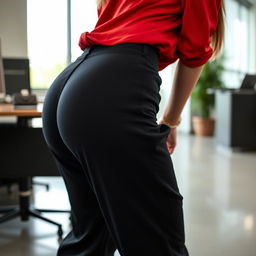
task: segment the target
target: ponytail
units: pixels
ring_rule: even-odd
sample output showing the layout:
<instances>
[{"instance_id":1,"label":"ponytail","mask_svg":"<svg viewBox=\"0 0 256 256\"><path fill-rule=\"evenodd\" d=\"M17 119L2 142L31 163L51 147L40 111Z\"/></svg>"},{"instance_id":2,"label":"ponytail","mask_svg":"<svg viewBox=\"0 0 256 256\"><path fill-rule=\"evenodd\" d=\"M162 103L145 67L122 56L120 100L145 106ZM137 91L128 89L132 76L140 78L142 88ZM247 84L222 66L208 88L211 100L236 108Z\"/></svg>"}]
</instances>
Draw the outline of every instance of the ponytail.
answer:
<instances>
[{"instance_id":1,"label":"ponytail","mask_svg":"<svg viewBox=\"0 0 256 256\"><path fill-rule=\"evenodd\" d=\"M104 3L105 5L106 0L96 0L97 6L99 9Z\"/></svg>"},{"instance_id":2,"label":"ponytail","mask_svg":"<svg viewBox=\"0 0 256 256\"><path fill-rule=\"evenodd\" d=\"M224 2L224 0L221 0L220 11L219 9L218 18L218 22L217 27L214 33L211 37L211 46L213 50L213 57L217 57L220 53L223 45L224 37L224 29L225 31L224 19L226 12Z\"/></svg>"}]
</instances>

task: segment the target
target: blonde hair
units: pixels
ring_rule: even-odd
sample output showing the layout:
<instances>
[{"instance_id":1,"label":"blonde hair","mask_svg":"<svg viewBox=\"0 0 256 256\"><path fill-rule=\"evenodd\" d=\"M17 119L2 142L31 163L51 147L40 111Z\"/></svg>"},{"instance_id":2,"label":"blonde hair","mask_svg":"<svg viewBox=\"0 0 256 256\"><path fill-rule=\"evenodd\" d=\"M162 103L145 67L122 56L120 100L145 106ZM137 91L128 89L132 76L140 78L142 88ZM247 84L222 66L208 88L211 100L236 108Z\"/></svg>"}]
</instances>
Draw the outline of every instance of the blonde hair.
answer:
<instances>
[{"instance_id":1,"label":"blonde hair","mask_svg":"<svg viewBox=\"0 0 256 256\"><path fill-rule=\"evenodd\" d=\"M96 0L97 6L98 8L104 4L105 4L106 0Z\"/></svg>"},{"instance_id":2,"label":"blonde hair","mask_svg":"<svg viewBox=\"0 0 256 256\"><path fill-rule=\"evenodd\" d=\"M221 0L221 4L220 9L218 15L218 22L217 27L214 33L211 37L211 46L213 50L213 57L216 57L221 54L220 53L223 45L224 40L225 22L225 18L226 12L224 2L224 0Z\"/></svg>"},{"instance_id":3,"label":"blonde hair","mask_svg":"<svg viewBox=\"0 0 256 256\"><path fill-rule=\"evenodd\" d=\"M213 56L211 57L217 57L220 53L223 45L224 37L224 30L225 28L224 23L224 19L226 12L224 2L224 0L221 0L221 4L220 9L218 15L218 22L217 27L214 33L211 37L211 44L213 51ZM107 0L96 0L98 8L104 4L105 4Z\"/></svg>"}]
</instances>

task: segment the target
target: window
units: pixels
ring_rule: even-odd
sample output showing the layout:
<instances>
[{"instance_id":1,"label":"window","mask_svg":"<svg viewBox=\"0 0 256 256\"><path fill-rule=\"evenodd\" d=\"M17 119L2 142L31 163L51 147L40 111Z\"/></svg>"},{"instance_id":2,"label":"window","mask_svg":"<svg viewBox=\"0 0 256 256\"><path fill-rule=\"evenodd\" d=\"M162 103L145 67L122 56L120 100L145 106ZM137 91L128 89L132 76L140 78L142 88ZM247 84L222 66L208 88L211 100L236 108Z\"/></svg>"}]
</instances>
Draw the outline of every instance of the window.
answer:
<instances>
[{"instance_id":1,"label":"window","mask_svg":"<svg viewBox=\"0 0 256 256\"><path fill-rule=\"evenodd\" d=\"M240 87L242 79L243 79L246 73L250 73L253 68L251 59L249 59L254 57L251 53L251 40L253 40L251 32L251 18L252 12L250 8L250 4L245 1L229 0L225 2L226 8L226 20L224 48L224 51L226 59L224 64L225 68L223 79L225 86L228 87L236 88Z\"/></svg>"},{"instance_id":2,"label":"window","mask_svg":"<svg viewBox=\"0 0 256 256\"><path fill-rule=\"evenodd\" d=\"M74 61L80 54L81 56L82 51L78 45L78 43L81 33L93 30L96 24L98 16L97 15L97 11L96 0L91 0L87 1L81 0L72 0L71 3L71 57L72 55L71 60Z\"/></svg>"},{"instance_id":3,"label":"window","mask_svg":"<svg viewBox=\"0 0 256 256\"><path fill-rule=\"evenodd\" d=\"M27 12L28 42L28 53L30 61L31 86L33 89L48 88L56 76L67 64L67 7L66 0L27 0Z\"/></svg>"},{"instance_id":4,"label":"window","mask_svg":"<svg viewBox=\"0 0 256 256\"><path fill-rule=\"evenodd\" d=\"M78 56L82 54L82 51L78 45L79 38L82 32L93 30L98 17L97 12L96 0L85 1L83 0L28 0L27 4L28 17L27 21L28 29L28 51L30 61L31 87L34 89L48 89L55 78L70 62L75 60Z\"/></svg>"}]
</instances>

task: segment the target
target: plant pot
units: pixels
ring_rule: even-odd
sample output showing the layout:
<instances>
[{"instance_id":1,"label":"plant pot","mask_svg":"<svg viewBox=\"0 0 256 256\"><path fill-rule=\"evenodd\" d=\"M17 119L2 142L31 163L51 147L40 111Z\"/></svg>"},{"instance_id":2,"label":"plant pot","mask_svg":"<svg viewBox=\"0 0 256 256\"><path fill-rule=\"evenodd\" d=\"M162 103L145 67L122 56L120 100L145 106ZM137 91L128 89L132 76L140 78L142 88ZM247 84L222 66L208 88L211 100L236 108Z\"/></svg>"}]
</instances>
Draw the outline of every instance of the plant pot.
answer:
<instances>
[{"instance_id":1,"label":"plant pot","mask_svg":"<svg viewBox=\"0 0 256 256\"><path fill-rule=\"evenodd\" d=\"M212 117L206 118L201 117L197 116L193 116L192 119L192 121L193 129L196 135L201 136L213 136L214 132L215 120L216 119Z\"/></svg>"}]
</instances>

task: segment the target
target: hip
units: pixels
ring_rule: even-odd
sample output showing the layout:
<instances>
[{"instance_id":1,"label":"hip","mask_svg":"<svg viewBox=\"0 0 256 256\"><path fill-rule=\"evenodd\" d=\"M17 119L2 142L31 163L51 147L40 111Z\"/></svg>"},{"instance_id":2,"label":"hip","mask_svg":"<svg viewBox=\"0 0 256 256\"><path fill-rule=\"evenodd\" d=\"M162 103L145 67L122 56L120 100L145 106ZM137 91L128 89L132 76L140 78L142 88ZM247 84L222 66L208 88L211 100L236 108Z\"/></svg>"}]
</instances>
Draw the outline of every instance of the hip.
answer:
<instances>
[{"instance_id":1,"label":"hip","mask_svg":"<svg viewBox=\"0 0 256 256\"><path fill-rule=\"evenodd\" d=\"M81 102L89 108L92 106L96 108L100 108L104 107L105 111L108 109L112 111L123 109L129 106L138 111L140 108L152 106L151 110L156 114L159 109L159 105L161 98L159 91L162 81L158 71L158 64L159 58L157 50L152 46L146 44L126 43L111 46L101 45L94 45L85 50L83 54L74 62L81 62L72 73L63 88L61 100L70 106L74 106L78 101Z\"/></svg>"},{"instance_id":2,"label":"hip","mask_svg":"<svg viewBox=\"0 0 256 256\"><path fill-rule=\"evenodd\" d=\"M45 99L45 103L55 114L57 123L62 135L67 141L70 137L79 144L90 143L94 144L97 136L97 140L104 141L106 145L111 144L111 141L121 141L125 136L127 144L131 142L138 141L137 145L142 145L143 149L150 149L159 143L159 137L163 143L169 131L168 126L158 125L156 117L161 99L160 92L161 79L158 72L158 55L154 48L149 45L129 43L111 46L105 46L97 45L85 49L84 53L78 57L76 61L70 64L55 80L48 91ZM45 124L50 120L45 112ZM83 142L81 138L85 138Z\"/></svg>"}]
</instances>

